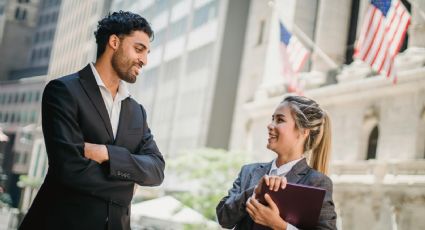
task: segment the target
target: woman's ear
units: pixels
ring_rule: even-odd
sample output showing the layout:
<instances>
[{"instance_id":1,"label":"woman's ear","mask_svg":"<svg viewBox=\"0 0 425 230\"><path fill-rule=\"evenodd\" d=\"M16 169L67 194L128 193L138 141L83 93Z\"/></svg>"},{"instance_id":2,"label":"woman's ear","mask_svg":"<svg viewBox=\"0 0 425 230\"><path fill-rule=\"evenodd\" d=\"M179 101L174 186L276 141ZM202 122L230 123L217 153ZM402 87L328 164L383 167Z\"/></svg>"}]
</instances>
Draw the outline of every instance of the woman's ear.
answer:
<instances>
[{"instance_id":1,"label":"woman's ear","mask_svg":"<svg viewBox=\"0 0 425 230\"><path fill-rule=\"evenodd\" d=\"M310 129L304 128L302 129L300 129L300 135L301 135L303 139L307 139L310 133Z\"/></svg>"}]
</instances>

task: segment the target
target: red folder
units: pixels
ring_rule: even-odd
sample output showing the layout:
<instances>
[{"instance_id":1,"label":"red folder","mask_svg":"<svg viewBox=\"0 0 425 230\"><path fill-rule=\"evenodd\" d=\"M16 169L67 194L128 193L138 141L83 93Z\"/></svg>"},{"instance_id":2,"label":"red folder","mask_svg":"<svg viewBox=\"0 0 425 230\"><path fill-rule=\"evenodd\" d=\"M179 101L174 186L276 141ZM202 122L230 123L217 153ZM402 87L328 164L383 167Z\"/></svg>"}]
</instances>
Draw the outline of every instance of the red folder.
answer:
<instances>
[{"instance_id":1,"label":"red folder","mask_svg":"<svg viewBox=\"0 0 425 230\"><path fill-rule=\"evenodd\" d=\"M260 203L267 204L264 198L264 194L268 193L279 209L281 218L282 218L287 222L296 227L302 229L314 228L317 224L320 212L326 191L325 189L303 185L288 183L285 189L280 189L277 191L270 191L267 186L263 186L259 198ZM254 223L253 229L257 230L262 229L271 229L264 226Z\"/></svg>"}]
</instances>

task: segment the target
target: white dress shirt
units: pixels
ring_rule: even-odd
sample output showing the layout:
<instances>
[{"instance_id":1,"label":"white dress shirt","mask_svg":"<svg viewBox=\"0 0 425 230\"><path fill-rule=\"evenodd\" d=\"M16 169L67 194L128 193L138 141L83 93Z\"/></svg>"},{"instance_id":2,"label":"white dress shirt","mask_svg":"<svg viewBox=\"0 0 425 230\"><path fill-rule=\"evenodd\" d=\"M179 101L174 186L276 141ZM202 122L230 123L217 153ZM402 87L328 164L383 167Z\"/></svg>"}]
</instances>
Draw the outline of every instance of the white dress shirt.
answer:
<instances>
[{"instance_id":1,"label":"white dress shirt","mask_svg":"<svg viewBox=\"0 0 425 230\"><path fill-rule=\"evenodd\" d=\"M272 163L272 164L271 168L269 172L269 175L278 175L283 177L291 170L293 166L301 160L304 158L302 156L302 158L288 162L289 163L284 164L279 167L276 166L276 158ZM297 230L299 229L289 223L287 223L287 230Z\"/></svg>"},{"instance_id":2,"label":"white dress shirt","mask_svg":"<svg viewBox=\"0 0 425 230\"><path fill-rule=\"evenodd\" d=\"M112 129L114 138L115 140L118 127L121 109L121 104L122 100L126 99L126 98L131 96L127 87L126 83L121 80L120 81L117 94L113 99L112 95L106 87L104 83L92 62L90 66L95 77L96 81L98 85L104 102L109 116Z\"/></svg>"}]
</instances>

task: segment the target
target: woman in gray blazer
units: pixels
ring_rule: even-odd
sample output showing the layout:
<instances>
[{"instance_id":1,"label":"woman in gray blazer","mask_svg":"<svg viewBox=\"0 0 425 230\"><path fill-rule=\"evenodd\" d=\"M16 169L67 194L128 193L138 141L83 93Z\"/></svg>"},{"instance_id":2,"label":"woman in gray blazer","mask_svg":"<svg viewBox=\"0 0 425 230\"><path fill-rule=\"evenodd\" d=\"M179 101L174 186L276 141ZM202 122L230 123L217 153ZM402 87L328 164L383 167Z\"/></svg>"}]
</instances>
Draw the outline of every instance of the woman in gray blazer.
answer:
<instances>
[{"instance_id":1,"label":"woman in gray blazer","mask_svg":"<svg viewBox=\"0 0 425 230\"><path fill-rule=\"evenodd\" d=\"M317 225L314 229L336 229L336 216L334 204L332 198L332 180L326 176L330 155L331 133L330 119L326 113L314 100L301 96L288 96L280 103L272 116L272 121L267 127L269 136L267 147L278 155L271 163L256 163L243 166L228 195L221 200L216 209L218 220L222 227L247 230L252 228L254 222L268 227L272 229L298 229L279 217L279 212L275 204L268 195L264 195L268 205L264 205L258 202L257 197L263 184L276 192L280 187L285 188L287 182L312 186L325 189L326 193Z\"/></svg>"}]
</instances>

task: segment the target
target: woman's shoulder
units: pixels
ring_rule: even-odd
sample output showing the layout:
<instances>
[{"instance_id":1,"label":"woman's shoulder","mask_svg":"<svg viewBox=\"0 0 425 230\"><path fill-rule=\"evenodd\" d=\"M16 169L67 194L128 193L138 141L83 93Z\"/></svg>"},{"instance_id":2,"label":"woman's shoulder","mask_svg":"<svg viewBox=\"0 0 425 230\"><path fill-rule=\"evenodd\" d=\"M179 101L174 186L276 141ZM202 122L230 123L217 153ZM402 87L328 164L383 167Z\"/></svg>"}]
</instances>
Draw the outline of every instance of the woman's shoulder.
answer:
<instances>
[{"instance_id":1,"label":"woman's shoulder","mask_svg":"<svg viewBox=\"0 0 425 230\"><path fill-rule=\"evenodd\" d=\"M243 165L242 168L243 169L247 170L248 169L254 169L259 167L263 168L264 167L268 167L268 165L272 162L258 162L254 163L251 163Z\"/></svg>"},{"instance_id":2,"label":"woman's shoulder","mask_svg":"<svg viewBox=\"0 0 425 230\"><path fill-rule=\"evenodd\" d=\"M307 175L307 181L309 181L314 186L316 186L326 188L332 188L333 184L331 178L328 176L314 169L310 168L309 172Z\"/></svg>"}]
</instances>

